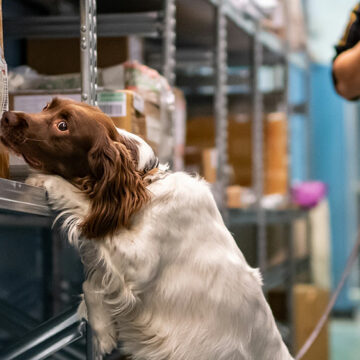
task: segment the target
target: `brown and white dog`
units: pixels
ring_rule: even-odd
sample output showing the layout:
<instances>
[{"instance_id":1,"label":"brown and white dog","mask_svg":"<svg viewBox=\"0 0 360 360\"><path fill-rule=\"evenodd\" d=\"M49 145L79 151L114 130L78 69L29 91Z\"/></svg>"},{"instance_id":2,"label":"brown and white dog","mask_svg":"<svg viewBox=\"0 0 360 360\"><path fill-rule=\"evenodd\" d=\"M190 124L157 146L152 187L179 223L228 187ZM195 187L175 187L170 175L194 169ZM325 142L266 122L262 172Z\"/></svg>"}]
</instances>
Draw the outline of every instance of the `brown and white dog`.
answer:
<instances>
[{"instance_id":1,"label":"brown and white dog","mask_svg":"<svg viewBox=\"0 0 360 360\"><path fill-rule=\"evenodd\" d=\"M18 112L5 112L1 122L1 141L22 157L34 168L43 172L28 179L28 183L46 187L51 205L64 219L63 225L71 242L77 246L86 270L86 280L83 285L84 301L80 304L79 313L88 319L96 335L99 352L108 354L121 342L124 350L135 360L288 360L292 358L282 340L261 288L261 278L258 270L250 268L230 233L225 226L206 181L182 172L170 173L165 166L159 165L151 148L140 138L115 128L111 119L95 107L56 97L41 113L29 114Z\"/></svg>"}]
</instances>

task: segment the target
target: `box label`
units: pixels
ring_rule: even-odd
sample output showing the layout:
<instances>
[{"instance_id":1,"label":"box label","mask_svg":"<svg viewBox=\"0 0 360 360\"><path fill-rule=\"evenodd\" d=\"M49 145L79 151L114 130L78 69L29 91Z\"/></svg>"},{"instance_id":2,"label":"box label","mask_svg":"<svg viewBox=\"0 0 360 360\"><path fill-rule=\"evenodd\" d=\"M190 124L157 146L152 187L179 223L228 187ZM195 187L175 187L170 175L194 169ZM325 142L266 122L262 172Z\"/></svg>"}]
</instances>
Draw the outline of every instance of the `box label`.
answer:
<instances>
[{"instance_id":1,"label":"box label","mask_svg":"<svg viewBox=\"0 0 360 360\"><path fill-rule=\"evenodd\" d=\"M115 93L109 92L98 93L98 105L101 110L105 113L110 116L117 117L124 117L127 115L126 102L127 98L125 93L113 92Z\"/></svg>"}]
</instances>

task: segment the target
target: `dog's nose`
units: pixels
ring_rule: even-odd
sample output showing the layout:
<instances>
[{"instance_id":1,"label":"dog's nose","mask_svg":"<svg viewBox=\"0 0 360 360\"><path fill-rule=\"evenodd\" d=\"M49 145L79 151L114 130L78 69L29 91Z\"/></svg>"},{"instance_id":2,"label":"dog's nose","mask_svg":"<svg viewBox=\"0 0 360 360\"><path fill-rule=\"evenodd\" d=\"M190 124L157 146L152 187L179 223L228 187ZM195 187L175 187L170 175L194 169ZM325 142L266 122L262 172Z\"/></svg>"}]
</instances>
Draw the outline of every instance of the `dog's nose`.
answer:
<instances>
[{"instance_id":1,"label":"dog's nose","mask_svg":"<svg viewBox=\"0 0 360 360\"><path fill-rule=\"evenodd\" d=\"M26 126L27 124L26 120L17 113L9 111L5 111L3 114L1 121L1 122L3 126L12 127L19 127Z\"/></svg>"}]
</instances>

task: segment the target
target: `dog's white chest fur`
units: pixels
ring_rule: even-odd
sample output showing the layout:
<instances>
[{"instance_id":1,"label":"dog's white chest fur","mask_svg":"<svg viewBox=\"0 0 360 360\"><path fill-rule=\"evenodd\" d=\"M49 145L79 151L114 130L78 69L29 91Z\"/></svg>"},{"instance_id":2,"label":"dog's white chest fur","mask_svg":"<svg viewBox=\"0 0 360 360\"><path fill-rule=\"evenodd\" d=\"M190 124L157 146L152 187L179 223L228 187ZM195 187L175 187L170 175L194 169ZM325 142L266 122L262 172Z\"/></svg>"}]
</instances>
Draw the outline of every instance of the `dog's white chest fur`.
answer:
<instances>
[{"instance_id":1,"label":"dog's white chest fur","mask_svg":"<svg viewBox=\"0 0 360 360\"><path fill-rule=\"evenodd\" d=\"M222 220L207 184L203 181L183 173L163 174L149 186L152 196L151 202L135 216L131 230L119 230L113 238L96 241L78 239L77 227L87 211L86 199L71 185L60 177L43 175L32 179L32 184L42 184L47 188L52 206L57 210L66 210L69 217L65 224L73 242L77 242L87 273L87 279L83 286L87 312L82 304L81 310L88 318L97 336L100 351L109 352L120 340L126 352L132 354L134 360L283 360L292 359L276 327L271 311L264 298L261 288L261 280L258 271L249 267Z\"/></svg>"}]
</instances>

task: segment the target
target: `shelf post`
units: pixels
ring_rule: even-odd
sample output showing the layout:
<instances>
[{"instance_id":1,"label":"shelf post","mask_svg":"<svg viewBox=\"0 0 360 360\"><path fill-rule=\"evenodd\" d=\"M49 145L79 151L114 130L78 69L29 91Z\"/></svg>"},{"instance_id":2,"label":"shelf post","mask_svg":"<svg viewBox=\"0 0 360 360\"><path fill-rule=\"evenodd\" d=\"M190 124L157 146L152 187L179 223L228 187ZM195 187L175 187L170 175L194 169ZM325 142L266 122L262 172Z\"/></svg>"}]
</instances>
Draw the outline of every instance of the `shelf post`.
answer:
<instances>
[{"instance_id":1,"label":"shelf post","mask_svg":"<svg viewBox=\"0 0 360 360\"><path fill-rule=\"evenodd\" d=\"M96 0L80 0L80 17L81 21L80 28L80 48L81 70L81 86L82 84L81 95L82 101L89 103L91 105L97 105L97 91L97 35L96 12Z\"/></svg>"},{"instance_id":2,"label":"shelf post","mask_svg":"<svg viewBox=\"0 0 360 360\"><path fill-rule=\"evenodd\" d=\"M215 90L214 108L215 116L215 141L217 153L216 192L218 196L218 203L225 219L227 219L226 202L226 188L228 184L228 173L227 169L228 165L227 146L228 132L228 110L227 87L227 21L224 9L225 4L225 0L220 0L217 7L215 9L216 14L215 29L215 79L216 77Z\"/></svg>"},{"instance_id":3,"label":"shelf post","mask_svg":"<svg viewBox=\"0 0 360 360\"><path fill-rule=\"evenodd\" d=\"M80 0L80 18L81 22L80 27L80 48L81 70L81 100L91 105L97 106L97 33L96 10L96 0ZM89 324L87 322L86 329L86 360L99 360L103 358L96 355L94 344L93 333Z\"/></svg>"},{"instance_id":4,"label":"shelf post","mask_svg":"<svg viewBox=\"0 0 360 360\"><path fill-rule=\"evenodd\" d=\"M169 83L170 87L174 87L176 76L175 70L176 60L175 56L176 52L176 7L175 0L163 0L164 8L162 39L163 37L162 56L162 71L163 75ZM160 114L162 133L167 129L171 132L173 139L175 138L175 101L174 96L171 100L165 90L165 93L161 94L160 105ZM171 167L174 162L175 152L175 148L173 147L170 155L164 148L169 145L161 135L160 144L158 151L159 161L169 163Z\"/></svg>"},{"instance_id":5,"label":"shelf post","mask_svg":"<svg viewBox=\"0 0 360 360\"><path fill-rule=\"evenodd\" d=\"M253 42L253 56L252 79L253 103L253 115L252 138L252 176L253 188L256 198L257 236L257 264L261 271L266 270L267 254L266 229L266 216L264 208L261 206L261 202L264 192L264 158L263 154L264 150L264 133L263 110L263 96L259 84L260 70L263 63L263 47L260 40L261 26L260 22L256 20L256 27Z\"/></svg>"},{"instance_id":6,"label":"shelf post","mask_svg":"<svg viewBox=\"0 0 360 360\"><path fill-rule=\"evenodd\" d=\"M164 16L163 44L163 75L167 80L170 86L174 86L176 77L175 72L175 66L176 62L175 57L176 51L176 47L175 43L176 39L176 9L175 0L165 0L164 9L165 9Z\"/></svg>"}]
</instances>

